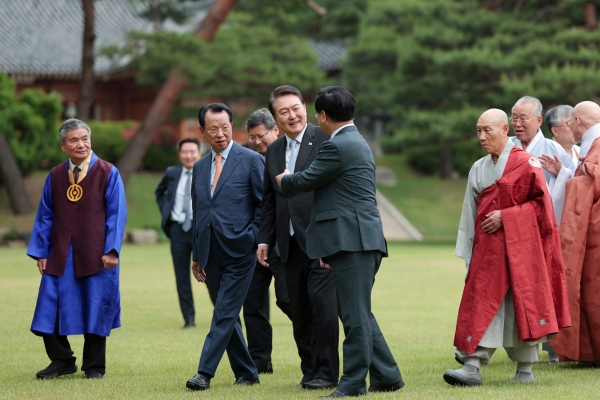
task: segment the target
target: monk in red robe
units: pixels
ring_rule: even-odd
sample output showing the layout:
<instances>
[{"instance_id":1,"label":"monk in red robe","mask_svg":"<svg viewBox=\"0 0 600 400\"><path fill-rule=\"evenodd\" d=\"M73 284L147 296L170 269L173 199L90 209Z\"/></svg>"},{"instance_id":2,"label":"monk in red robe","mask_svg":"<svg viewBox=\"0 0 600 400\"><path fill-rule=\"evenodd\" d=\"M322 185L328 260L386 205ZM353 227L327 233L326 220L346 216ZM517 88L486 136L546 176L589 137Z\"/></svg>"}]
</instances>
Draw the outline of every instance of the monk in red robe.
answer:
<instances>
[{"instance_id":1,"label":"monk in red robe","mask_svg":"<svg viewBox=\"0 0 600 400\"><path fill-rule=\"evenodd\" d=\"M496 348L504 347L512 361L517 362L517 372L510 382L533 382L535 377L531 371L532 363L538 360L538 344L570 324L566 287L559 235L551 199L539 160L517 147L508 138L508 117L502 110L492 109L482 114L477 123L477 135L483 149L488 155L475 163L470 171L457 240L456 255L465 259L468 271L458 315L454 344L456 348L456 360L465 365L457 370L446 370L444 380L451 385L468 386L482 384L480 368L488 363Z\"/></svg>"},{"instance_id":2,"label":"monk in red robe","mask_svg":"<svg viewBox=\"0 0 600 400\"><path fill-rule=\"evenodd\" d=\"M600 210L600 139L600 105L587 101L577 104L567 123L572 131L576 141L581 143L579 157L581 161L574 177L567 182L565 202L560 233L563 252L572 326L560 331L553 343L555 352L559 354L561 361L575 360L580 362L579 366L600 367Z\"/></svg>"}]
</instances>

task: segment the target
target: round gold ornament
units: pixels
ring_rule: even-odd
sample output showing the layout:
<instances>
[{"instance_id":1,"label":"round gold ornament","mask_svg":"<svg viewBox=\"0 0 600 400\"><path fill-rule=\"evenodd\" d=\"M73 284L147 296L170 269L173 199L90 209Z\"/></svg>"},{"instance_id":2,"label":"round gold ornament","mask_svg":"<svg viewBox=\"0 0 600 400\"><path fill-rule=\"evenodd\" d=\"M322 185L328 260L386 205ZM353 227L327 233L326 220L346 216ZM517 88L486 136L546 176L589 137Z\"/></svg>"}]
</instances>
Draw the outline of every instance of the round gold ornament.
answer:
<instances>
[{"instance_id":1,"label":"round gold ornament","mask_svg":"<svg viewBox=\"0 0 600 400\"><path fill-rule=\"evenodd\" d=\"M66 194L67 194L67 198L72 202L76 202L80 200L83 194L83 190L81 186L77 184L73 184L69 186L69 187Z\"/></svg>"}]
</instances>

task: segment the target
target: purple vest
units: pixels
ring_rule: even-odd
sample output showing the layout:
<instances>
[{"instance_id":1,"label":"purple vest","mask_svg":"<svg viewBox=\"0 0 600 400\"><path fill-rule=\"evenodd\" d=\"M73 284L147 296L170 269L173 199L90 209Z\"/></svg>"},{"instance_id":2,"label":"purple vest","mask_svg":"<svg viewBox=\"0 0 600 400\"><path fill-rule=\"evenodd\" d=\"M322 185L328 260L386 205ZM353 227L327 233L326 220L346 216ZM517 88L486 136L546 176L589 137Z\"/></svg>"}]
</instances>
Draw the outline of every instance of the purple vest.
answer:
<instances>
[{"instance_id":1,"label":"purple vest","mask_svg":"<svg viewBox=\"0 0 600 400\"><path fill-rule=\"evenodd\" d=\"M98 159L89 170L86 177L79 183L83 190L83 195L79 201L71 203L66 194L70 183L68 177L67 167L68 161L53 168L50 173L52 185L52 197L54 205L51 248L44 273L57 276L63 276L70 245L73 244L73 260L75 276L79 278L99 273L103 270L102 258L104 254L105 238L105 194L109 175L112 167L110 163Z\"/></svg>"}]
</instances>

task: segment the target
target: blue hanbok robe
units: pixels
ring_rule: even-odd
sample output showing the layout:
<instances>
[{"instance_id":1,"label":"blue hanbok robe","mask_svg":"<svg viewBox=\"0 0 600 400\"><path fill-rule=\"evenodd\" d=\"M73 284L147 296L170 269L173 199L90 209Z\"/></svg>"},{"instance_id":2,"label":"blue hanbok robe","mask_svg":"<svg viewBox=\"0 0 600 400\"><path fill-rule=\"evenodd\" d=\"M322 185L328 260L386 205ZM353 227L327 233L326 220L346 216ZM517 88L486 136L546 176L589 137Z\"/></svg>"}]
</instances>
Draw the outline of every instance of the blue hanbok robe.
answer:
<instances>
[{"instance_id":1,"label":"blue hanbok robe","mask_svg":"<svg viewBox=\"0 0 600 400\"><path fill-rule=\"evenodd\" d=\"M120 265L112 269L103 268L100 273L76 279L73 261L73 251L71 243L63 276L42 275L31 331L36 335L53 333L57 316L59 320L59 335L73 335L90 333L105 337L109 336L111 329L120 327L120 310L119 273ZM104 255L114 250L120 255L124 235L127 211L124 187L118 170L113 166L109 175L105 195L105 236ZM46 180L27 252L33 259L48 258L52 244L53 207L51 175ZM91 171L98 158L93 152L88 170ZM66 162L65 174L68 174L69 162Z\"/></svg>"},{"instance_id":2,"label":"blue hanbok robe","mask_svg":"<svg viewBox=\"0 0 600 400\"><path fill-rule=\"evenodd\" d=\"M525 150L534 156L538 157L544 154L552 156L557 155L562 163L561 169L556 177L547 171L543 170L552 200L554 210L557 223L560 226L565 195L566 184L567 180L574 176L576 167L571 157L557 142L545 138L539 129L537 134ZM522 149L522 144L520 140L515 137L511 137L511 139L516 146Z\"/></svg>"}]
</instances>

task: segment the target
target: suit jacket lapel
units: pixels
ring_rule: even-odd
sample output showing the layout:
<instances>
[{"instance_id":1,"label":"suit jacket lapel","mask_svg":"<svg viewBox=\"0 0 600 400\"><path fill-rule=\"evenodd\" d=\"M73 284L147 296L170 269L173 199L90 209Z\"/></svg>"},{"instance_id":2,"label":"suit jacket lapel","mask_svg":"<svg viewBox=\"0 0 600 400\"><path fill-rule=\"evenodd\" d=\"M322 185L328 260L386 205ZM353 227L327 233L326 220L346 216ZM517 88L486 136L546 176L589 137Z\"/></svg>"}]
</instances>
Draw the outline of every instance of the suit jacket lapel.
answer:
<instances>
[{"instance_id":1,"label":"suit jacket lapel","mask_svg":"<svg viewBox=\"0 0 600 400\"><path fill-rule=\"evenodd\" d=\"M225 161L225 165L224 165L216 187L214 192L211 197L214 198L217 194L224 183L234 170L241 159L240 155L242 152L241 147L234 142L230 151L228 157Z\"/></svg>"},{"instance_id":2,"label":"suit jacket lapel","mask_svg":"<svg viewBox=\"0 0 600 400\"><path fill-rule=\"evenodd\" d=\"M285 161L286 157L287 140L284 135L284 139L282 140L278 149L273 149L277 151L275 152L277 160L277 165L279 173L281 173L285 170L287 166Z\"/></svg>"},{"instance_id":3,"label":"suit jacket lapel","mask_svg":"<svg viewBox=\"0 0 600 400\"><path fill-rule=\"evenodd\" d=\"M297 158L294 171L297 172L304 170L304 166L312 152L315 150L316 146L315 134L313 125L307 122L307 127L304 134Z\"/></svg>"}]
</instances>

